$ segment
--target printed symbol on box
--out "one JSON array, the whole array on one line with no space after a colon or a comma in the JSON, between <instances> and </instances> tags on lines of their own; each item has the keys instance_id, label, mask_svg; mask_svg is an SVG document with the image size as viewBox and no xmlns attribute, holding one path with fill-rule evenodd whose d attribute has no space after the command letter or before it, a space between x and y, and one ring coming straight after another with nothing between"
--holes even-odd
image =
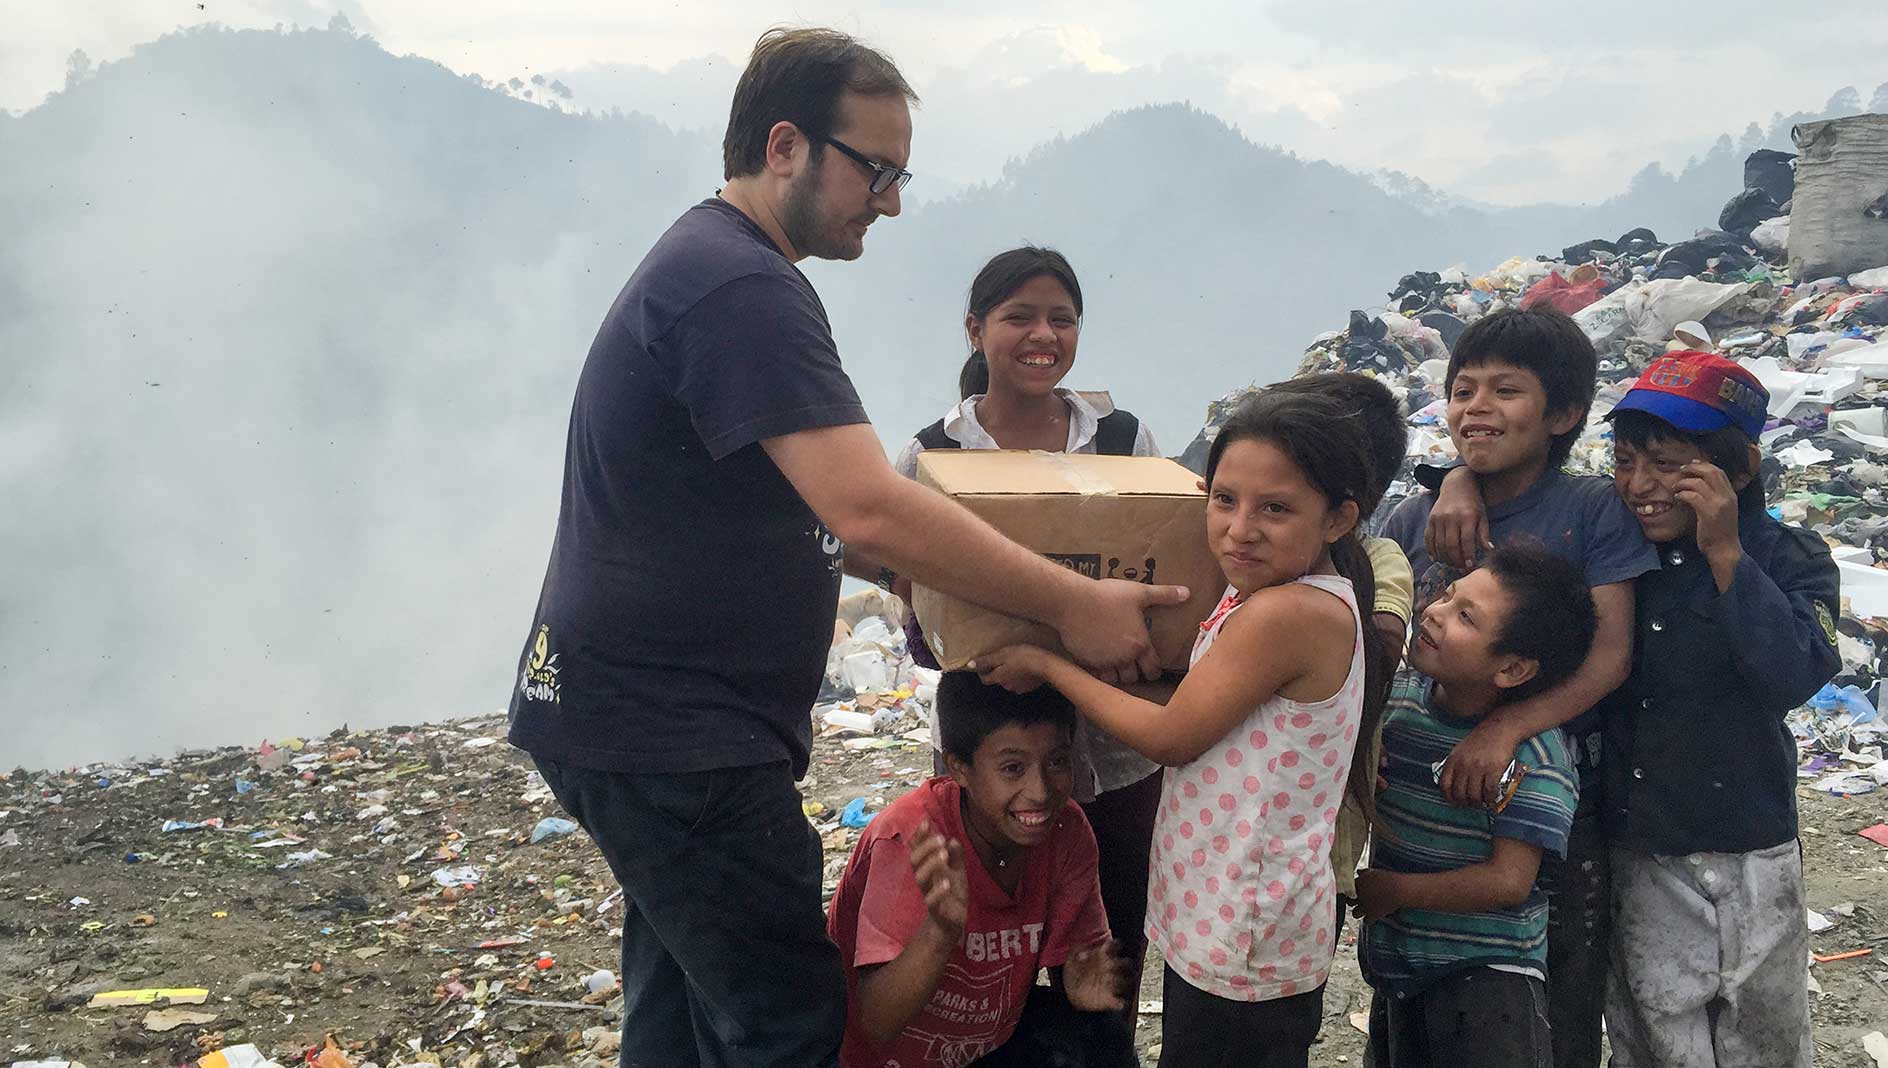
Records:
<instances>
[{"instance_id":1,"label":"printed symbol on box","mask_svg":"<svg viewBox=\"0 0 1888 1068\"><path fill-rule=\"evenodd\" d=\"M1102 562L1099 554L1068 554L1044 553L1046 558L1078 574L1095 579L1102 578Z\"/></svg>"},{"instance_id":2,"label":"printed symbol on box","mask_svg":"<svg viewBox=\"0 0 1888 1068\"><path fill-rule=\"evenodd\" d=\"M1105 571L1100 554L1070 554L1044 553L1045 558L1086 577L1097 579L1106 578L1153 584L1157 561L1153 558L1145 558L1139 566L1123 566L1123 560L1118 557L1107 558Z\"/></svg>"},{"instance_id":3,"label":"printed symbol on box","mask_svg":"<svg viewBox=\"0 0 1888 1068\"><path fill-rule=\"evenodd\" d=\"M1122 569L1122 561L1118 558L1109 558L1107 577L1121 579L1132 582L1137 581L1150 585L1154 584L1154 575L1156 567L1156 560L1152 558L1145 558L1140 567L1130 566Z\"/></svg>"}]
</instances>

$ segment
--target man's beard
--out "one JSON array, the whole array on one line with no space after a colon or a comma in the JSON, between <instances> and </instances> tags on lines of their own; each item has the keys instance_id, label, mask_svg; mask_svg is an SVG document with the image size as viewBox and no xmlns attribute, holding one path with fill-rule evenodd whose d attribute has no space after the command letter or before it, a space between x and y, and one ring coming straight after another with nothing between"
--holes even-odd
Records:
<instances>
[{"instance_id":1,"label":"man's beard","mask_svg":"<svg viewBox=\"0 0 1888 1068\"><path fill-rule=\"evenodd\" d=\"M863 252L862 242L851 241L843 226L837 228L829 226L819 215L819 178L825 157L823 152L809 169L790 185L782 209L781 222L785 237L801 256L833 260L850 260L858 258Z\"/></svg>"}]
</instances>

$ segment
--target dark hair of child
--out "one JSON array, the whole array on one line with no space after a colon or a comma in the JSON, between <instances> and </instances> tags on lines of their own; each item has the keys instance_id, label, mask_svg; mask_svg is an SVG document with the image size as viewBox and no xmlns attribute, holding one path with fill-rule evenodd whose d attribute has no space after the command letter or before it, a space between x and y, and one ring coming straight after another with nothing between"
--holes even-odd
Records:
<instances>
[{"instance_id":1,"label":"dark hair of child","mask_svg":"<svg viewBox=\"0 0 1888 1068\"><path fill-rule=\"evenodd\" d=\"M1745 474L1753 477L1740 495L1763 492L1757 471L1751 469L1749 450L1754 441L1738 427L1728 425L1717 430L1703 433L1685 431L1650 413L1636 410L1619 411L1613 418L1614 440L1641 450L1656 442L1693 444L1702 452L1706 460L1719 468L1733 481Z\"/></svg>"},{"instance_id":2,"label":"dark hair of child","mask_svg":"<svg viewBox=\"0 0 1888 1068\"><path fill-rule=\"evenodd\" d=\"M1073 705L1053 687L1044 686L1028 694L1016 694L997 686L984 684L976 673L971 671L944 672L939 684L937 695L942 751L970 763L979 747L990 734L1009 724L1025 726L1048 723L1064 728L1071 736L1076 724L1077 713Z\"/></svg>"},{"instance_id":3,"label":"dark hair of child","mask_svg":"<svg viewBox=\"0 0 1888 1068\"><path fill-rule=\"evenodd\" d=\"M1081 288L1072 267L1062 254L1052 249L1033 246L1024 246L1000 253L987 262L974 279L968 296L967 313L981 323L1000 305L1030 281L1043 276L1052 277L1068 291L1078 318L1083 314L1083 300ZM972 351L960 373L960 398L964 399L989 392L989 370L985 354L978 348Z\"/></svg>"},{"instance_id":4,"label":"dark hair of child","mask_svg":"<svg viewBox=\"0 0 1888 1068\"><path fill-rule=\"evenodd\" d=\"M1359 745L1367 749L1367 740L1375 736L1387 699L1391 676L1385 668L1382 637L1368 619L1375 584L1373 568L1358 536L1376 477L1359 423L1339 401L1323 394L1263 391L1241 403L1218 431L1207 458L1205 479L1209 487L1225 450L1236 441L1253 440L1269 443L1287 455L1334 509L1347 500L1358 503L1358 524L1329 547L1336 572L1351 582L1357 599L1364 648L1365 690L1358 735ZM1370 761L1353 759L1346 789L1373 822L1377 769L1367 766Z\"/></svg>"},{"instance_id":5,"label":"dark hair of child","mask_svg":"<svg viewBox=\"0 0 1888 1068\"><path fill-rule=\"evenodd\" d=\"M1538 662L1538 672L1529 681L1504 693L1504 703L1549 690L1571 676L1588 657L1597 625L1593 599L1581 570L1540 545L1521 542L1500 546L1490 552L1482 566L1489 569L1512 600L1510 612L1491 648L1497 653L1524 657Z\"/></svg>"},{"instance_id":6,"label":"dark hair of child","mask_svg":"<svg viewBox=\"0 0 1888 1068\"><path fill-rule=\"evenodd\" d=\"M1532 371L1542 384L1546 397L1546 411L1549 417L1575 411L1580 417L1572 429L1554 438L1549 457L1549 470L1558 469L1565 463L1582 431L1595 394L1598 358L1592 343L1574 320L1554 310L1508 310L1489 315L1469 326L1458 339L1448 364L1445 382L1451 389L1458 371L1495 360Z\"/></svg>"},{"instance_id":7,"label":"dark hair of child","mask_svg":"<svg viewBox=\"0 0 1888 1068\"><path fill-rule=\"evenodd\" d=\"M1408 450L1408 433L1401 405L1392 391L1377 378L1354 372L1327 372L1288 379L1267 387L1269 391L1327 396L1339 402L1357 423L1364 437L1372 467L1371 495L1367 501L1360 501L1360 515L1367 517L1373 513L1400 470Z\"/></svg>"}]
</instances>

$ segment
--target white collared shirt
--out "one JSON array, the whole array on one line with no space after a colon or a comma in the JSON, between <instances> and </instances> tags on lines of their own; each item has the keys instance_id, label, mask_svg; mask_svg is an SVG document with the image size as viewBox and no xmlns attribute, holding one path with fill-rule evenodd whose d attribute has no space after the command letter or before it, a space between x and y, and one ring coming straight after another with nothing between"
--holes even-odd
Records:
<instances>
[{"instance_id":1,"label":"white collared shirt","mask_svg":"<svg viewBox=\"0 0 1888 1068\"><path fill-rule=\"evenodd\" d=\"M1068 404L1071 415L1065 452L1091 454L1096 452L1096 435L1100 419L1115 412L1116 408L1107 391L1080 391L1058 388L1054 392ZM965 449L1000 449L999 445L977 419L976 405L985 395L977 394L954 405L943 415L944 434ZM902 449L893 465L906 478L916 478L916 457L926 450L914 437ZM1161 456L1147 423L1142 422L1139 426L1132 456Z\"/></svg>"},{"instance_id":2,"label":"white collared shirt","mask_svg":"<svg viewBox=\"0 0 1888 1068\"><path fill-rule=\"evenodd\" d=\"M1077 801L1091 801L1097 794L1132 785L1158 769L1158 765L1084 720L1079 720L1075 743L1076 773L1075 794ZM1097 451L1096 435L1100 419L1117 409L1106 391L1077 391L1058 388L1055 392L1069 405L1071 415L1065 452L1091 454ZM963 449L995 450L1001 447L977 420L976 405L984 396L980 394L961 401L944 414L943 432ZM926 448L915 437L903 447L894 465L901 475L915 479L917 458ZM1139 423L1133 456L1161 456L1147 423ZM929 717L934 749L938 747L940 738L934 708Z\"/></svg>"}]
</instances>

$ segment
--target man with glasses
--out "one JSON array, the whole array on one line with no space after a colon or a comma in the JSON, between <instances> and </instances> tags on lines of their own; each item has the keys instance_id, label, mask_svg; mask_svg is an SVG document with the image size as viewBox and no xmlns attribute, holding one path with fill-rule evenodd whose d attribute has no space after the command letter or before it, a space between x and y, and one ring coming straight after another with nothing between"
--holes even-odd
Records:
<instances>
[{"instance_id":1,"label":"man with glasses","mask_svg":"<svg viewBox=\"0 0 1888 1068\"><path fill-rule=\"evenodd\" d=\"M872 576L892 569L969 600L1054 626L1070 650L1110 679L1151 675L1157 667L1142 619L1147 606L1184 601L1184 589L1086 580L1011 543L952 502L895 474L840 363L821 301L794 263L804 258L857 259L871 223L899 213L915 95L889 59L839 32L772 30L761 38L737 86L724 145L725 184L719 195L689 209L651 249L606 316L584 365L571 415L557 537L512 693L510 741L530 753L560 802L596 841L624 889L622 1066L814 1066L835 1064L845 1012L843 971L822 916L822 850L794 786L809 764L811 707L823 669L843 571Z\"/></svg>"}]
</instances>

